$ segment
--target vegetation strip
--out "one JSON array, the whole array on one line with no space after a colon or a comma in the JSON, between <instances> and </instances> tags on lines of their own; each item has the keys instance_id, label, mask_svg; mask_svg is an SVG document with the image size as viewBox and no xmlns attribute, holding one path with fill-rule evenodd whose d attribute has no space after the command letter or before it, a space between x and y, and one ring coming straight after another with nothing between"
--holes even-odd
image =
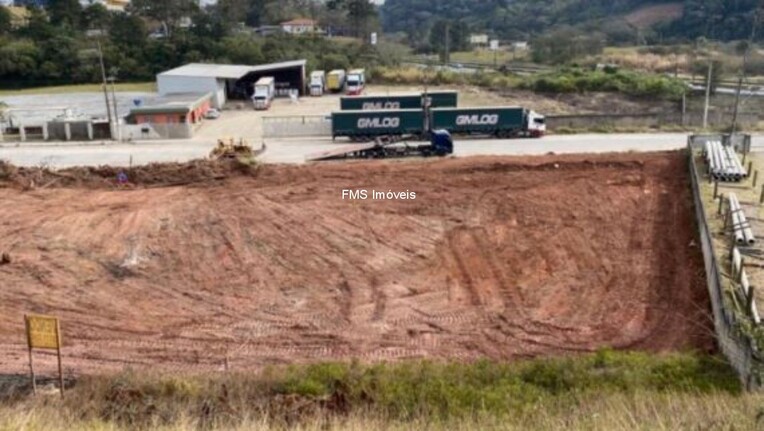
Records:
<instances>
[{"instance_id":1,"label":"vegetation strip","mask_svg":"<svg viewBox=\"0 0 764 431\"><path fill-rule=\"evenodd\" d=\"M603 351L579 357L531 360L512 363L481 361L472 363L408 362L390 364L330 363L269 368L258 374L230 373L195 375L140 374L128 371L114 376L85 377L75 382L63 401L51 398L29 399L23 379L3 389L0 413L22 407L31 408L56 407L65 416L84 423L99 421L130 428L136 427L169 426L183 421L224 429L238 426L253 418L264 418L269 425L285 425L330 419L360 417L385 418L395 423L416 423L427 421L446 423L479 418L522 418L547 409L557 411L582 409L587 400L628 399L645 396L655 397L680 396L701 399L707 397L744 398L736 376L729 366L717 357L693 353L657 355L648 353ZM0 430L11 423L0 420Z\"/></svg>"}]
</instances>

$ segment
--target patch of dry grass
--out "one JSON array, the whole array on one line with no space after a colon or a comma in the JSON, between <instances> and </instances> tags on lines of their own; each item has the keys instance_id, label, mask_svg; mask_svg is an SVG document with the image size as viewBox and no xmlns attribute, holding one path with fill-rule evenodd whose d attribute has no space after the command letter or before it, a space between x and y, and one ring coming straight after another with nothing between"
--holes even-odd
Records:
<instances>
[{"instance_id":1,"label":"patch of dry grass","mask_svg":"<svg viewBox=\"0 0 764 431\"><path fill-rule=\"evenodd\" d=\"M25 392L21 377L12 390L0 390L0 430L106 430L151 429L179 430L296 429L312 430L453 429L584 429L705 429L723 424L734 424L736 430L756 429L760 413L764 417L763 396L742 394L736 375L718 357L692 354L654 354L606 351L590 355L503 363L485 361L470 363L411 362L373 365L334 363L267 369L260 373L224 373L193 375L169 375L127 372L113 376L87 377L78 381L63 400L52 387L36 398Z\"/></svg>"},{"instance_id":2,"label":"patch of dry grass","mask_svg":"<svg viewBox=\"0 0 764 431\"><path fill-rule=\"evenodd\" d=\"M99 92L103 90L101 84L75 84L71 85L46 87L40 87L16 90L8 90L0 89L0 96L15 96L24 95L47 94L60 94L86 92ZM120 92L156 92L156 84L153 82L144 82L142 83L119 83L115 84L115 91ZM111 85L108 87L111 89Z\"/></svg>"},{"instance_id":3,"label":"patch of dry grass","mask_svg":"<svg viewBox=\"0 0 764 431\"><path fill-rule=\"evenodd\" d=\"M652 53L622 52L617 55L609 54L605 54L601 56L601 62L606 63L612 63L624 68L640 70L658 73L672 73L676 71L688 70L691 64L690 56L683 54L658 55Z\"/></svg>"},{"instance_id":4,"label":"patch of dry grass","mask_svg":"<svg viewBox=\"0 0 764 431\"><path fill-rule=\"evenodd\" d=\"M483 415L462 419L443 420L433 419L419 419L405 422L387 419L373 414L357 414L346 417L334 417L314 418L298 424L277 423L264 416L245 417L233 424L209 424L192 417L182 416L168 424L147 424L144 429L172 431L191 430L272 430L291 429L307 431L347 430L351 431L416 430L560 430L665 430L692 429L696 430L731 429L740 431L764 429L764 395L737 396L719 393L702 395L681 393L668 393L660 394L639 392L631 394L597 395L579 398L577 407L551 403L538 403L523 414L501 418ZM83 419L70 412L59 410L59 400L52 398L32 404L0 408L0 430L57 431L83 430L96 431L126 431L137 428L100 419Z\"/></svg>"}]
</instances>

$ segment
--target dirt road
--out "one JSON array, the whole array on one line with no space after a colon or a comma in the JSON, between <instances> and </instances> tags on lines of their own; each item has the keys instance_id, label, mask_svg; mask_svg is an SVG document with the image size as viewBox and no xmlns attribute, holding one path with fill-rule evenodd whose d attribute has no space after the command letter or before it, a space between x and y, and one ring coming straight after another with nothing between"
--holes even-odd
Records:
<instances>
[{"instance_id":1,"label":"dirt road","mask_svg":"<svg viewBox=\"0 0 764 431\"><path fill-rule=\"evenodd\" d=\"M0 147L0 160L6 160L18 166L48 166L56 168L109 165L114 166L143 165L151 163L185 162L206 157L214 147L216 140L183 140L162 143L140 144L119 144L72 146L44 146ZM486 139L456 139L454 145L455 156L498 155L542 155L552 152L558 154L576 153L639 152L669 151L686 147L687 136L683 134L615 134L611 135L576 135L548 136L541 139L512 139L508 140ZM307 155L344 147L347 143L333 142L328 138L267 140L267 150L260 159L266 163L284 163L297 164L304 163ZM752 142L760 147L764 144L762 137L755 136ZM256 149L261 147L262 141L250 141Z\"/></svg>"},{"instance_id":2,"label":"dirt road","mask_svg":"<svg viewBox=\"0 0 764 431\"><path fill-rule=\"evenodd\" d=\"M713 347L699 248L694 243L695 234L684 155L677 153L520 158L470 158L439 161L335 163L306 166L265 165L255 176L238 176L180 187L139 187L130 191L86 186L24 190L0 185L0 251L8 252L13 262L0 266L0 374L26 371L23 313L50 313L63 319L65 366L75 373L149 367L171 370L217 370L227 361L233 369L254 369L269 364L358 358L367 362L408 358L505 359L591 351L603 347L664 350ZM416 193L415 200L342 200L343 188ZM40 355L41 370L55 371L53 357Z\"/></svg>"}]
</instances>

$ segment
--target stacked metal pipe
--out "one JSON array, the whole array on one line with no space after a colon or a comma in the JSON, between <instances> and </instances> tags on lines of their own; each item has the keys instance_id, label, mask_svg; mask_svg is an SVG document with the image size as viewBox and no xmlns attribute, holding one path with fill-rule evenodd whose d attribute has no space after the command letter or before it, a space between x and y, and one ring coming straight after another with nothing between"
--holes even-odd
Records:
<instances>
[{"instance_id":1,"label":"stacked metal pipe","mask_svg":"<svg viewBox=\"0 0 764 431\"><path fill-rule=\"evenodd\" d=\"M740 288L740 293L747 305L750 305L748 312L750 312L752 319L756 325L761 324L761 318L759 314L754 292L749 282L747 274L743 266L742 256L736 245L733 249L731 262L732 264L734 279L738 280Z\"/></svg>"},{"instance_id":2,"label":"stacked metal pipe","mask_svg":"<svg viewBox=\"0 0 764 431\"><path fill-rule=\"evenodd\" d=\"M709 168L709 174L717 180L722 181L738 182L747 177L747 172L733 148L734 147L724 145L719 141L707 141L705 147L705 156L707 164Z\"/></svg>"},{"instance_id":3,"label":"stacked metal pipe","mask_svg":"<svg viewBox=\"0 0 764 431\"><path fill-rule=\"evenodd\" d=\"M734 193L730 193L728 198L734 237L737 244L747 245L751 245L755 244L756 240L751 228L735 194Z\"/></svg>"}]
</instances>

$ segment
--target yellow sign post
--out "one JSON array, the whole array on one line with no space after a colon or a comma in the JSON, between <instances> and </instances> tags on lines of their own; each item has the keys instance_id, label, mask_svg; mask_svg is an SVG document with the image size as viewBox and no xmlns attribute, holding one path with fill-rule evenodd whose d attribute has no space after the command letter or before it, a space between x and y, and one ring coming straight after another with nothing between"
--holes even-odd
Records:
<instances>
[{"instance_id":1,"label":"yellow sign post","mask_svg":"<svg viewBox=\"0 0 764 431\"><path fill-rule=\"evenodd\" d=\"M28 345L31 377L33 392L36 393L36 386L33 356L33 349L48 349L57 351L58 363L59 379L61 395L63 398L64 392L64 385L61 356L61 334L59 321L56 317L36 315L25 315L25 322Z\"/></svg>"}]
</instances>

